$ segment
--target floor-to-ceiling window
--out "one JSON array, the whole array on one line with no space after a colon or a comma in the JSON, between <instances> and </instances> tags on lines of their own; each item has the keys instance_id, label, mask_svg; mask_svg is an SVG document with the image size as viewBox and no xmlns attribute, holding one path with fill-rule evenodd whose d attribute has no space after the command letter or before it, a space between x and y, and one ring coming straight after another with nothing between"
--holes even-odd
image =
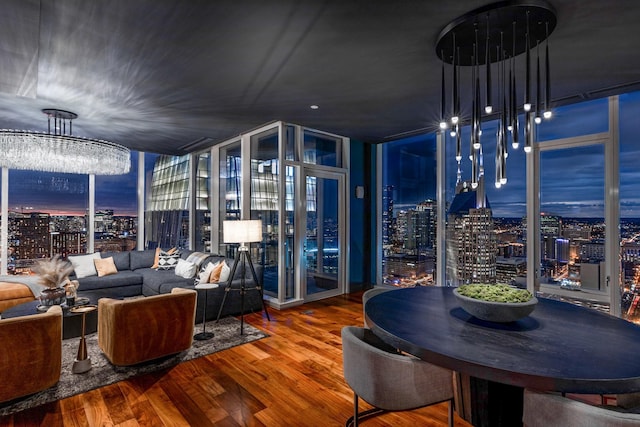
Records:
<instances>
[{"instance_id":1,"label":"floor-to-ceiling window","mask_svg":"<svg viewBox=\"0 0 640 427\"><path fill-rule=\"evenodd\" d=\"M9 274L28 274L35 260L41 258L46 258L59 254L64 257L70 254L87 252L87 245L88 179L86 175L16 170L9 170L9 209L8 216L9 234L8 241L9 255L7 267Z\"/></svg>"},{"instance_id":2,"label":"floor-to-ceiling window","mask_svg":"<svg viewBox=\"0 0 640 427\"><path fill-rule=\"evenodd\" d=\"M216 162L219 185L214 196L220 213L213 227L219 230L217 244L220 252L232 256L236 250L234 244L224 244L221 233L225 220L248 219L261 219L263 227L263 241L251 245L251 256L255 264L259 263L265 293L277 307L338 294L345 290L348 254L347 250L346 191L347 186L348 142L345 138L280 122L275 122L244 134L239 138L224 142L213 148L212 155Z\"/></svg>"},{"instance_id":3,"label":"floor-to-ceiling window","mask_svg":"<svg viewBox=\"0 0 640 427\"><path fill-rule=\"evenodd\" d=\"M436 146L435 135L422 135L387 143L382 146L382 257L382 277L385 284L397 286L413 286L417 284L433 284L435 280L434 273L435 266L436 224L437 203L436 196Z\"/></svg>"},{"instance_id":4,"label":"floor-to-ceiling window","mask_svg":"<svg viewBox=\"0 0 640 427\"><path fill-rule=\"evenodd\" d=\"M638 162L640 158L640 148L639 127L637 118L640 113L640 91L619 96L620 108L619 114L620 148L619 170L620 176L620 254L621 316L635 323L640 323L640 198L638 170Z\"/></svg>"},{"instance_id":5,"label":"floor-to-ceiling window","mask_svg":"<svg viewBox=\"0 0 640 427\"><path fill-rule=\"evenodd\" d=\"M159 247L166 249L173 247L182 248L189 248L189 196L190 168L189 155L179 156L170 156L163 155L156 157L146 205L146 241L149 248Z\"/></svg>"},{"instance_id":6,"label":"floor-to-ceiling window","mask_svg":"<svg viewBox=\"0 0 640 427\"><path fill-rule=\"evenodd\" d=\"M522 151L523 139L520 133L520 150L510 150L507 165L507 183L497 188L494 184L495 123L483 123L482 136L483 160L481 164L485 185L486 207L490 208L496 255L495 281L526 287L528 276L542 294L616 313L633 320L640 317L640 289L637 285L640 245L636 240L640 228L636 224L635 201L637 150L634 143L638 128L633 119L640 111L640 96L636 94L620 95L620 120L618 124L618 97L598 99L555 109L553 118L535 126L534 150L527 156ZM467 160L469 144L468 128L463 128L460 173L455 158L455 138L445 134L446 166L446 211L448 215L447 230L476 238L465 224L478 221L469 212L465 203L478 204L479 199L471 196L456 198L452 189L467 180L471 167ZM389 250L389 227L398 227L389 211L390 201L395 202L392 190L385 179L379 190L382 250ZM439 285L458 284L470 280L462 267L460 276L453 276L454 270L448 270L445 281L435 281ZM437 253L446 254L447 263L469 257L459 256L447 247ZM527 185L528 169L533 171L535 188ZM527 271L527 259L536 259L532 271ZM534 223L533 236L527 236L527 225ZM398 141L385 144L390 152ZM618 175L620 180L620 201L618 205ZM382 156L391 156L383 146ZM394 164L391 160L384 159L382 164ZM537 219L526 218L532 211ZM459 218L451 217L456 211L460 211ZM456 236L447 235L450 243ZM529 247L534 248L534 254L527 251ZM623 288L618 293L618 282ZM408 222L403 219L400 226Z\"/></svg>"},{"instance_id":7,"label":"floor-to-ceiling window","mask_svg":"<svg viewBox=\"0 0 640 427\"><path fill-rule=\"evenodd\" d=\"M131 164L130 173L123 175L95 176L95 185L94 248L96 252L136 250L138 224L137 211L137 197L138 153L134 150L131 154Z\"/></svg>"},{"instance_id":8,"label":"floor-to-ceiling window","mask_svg":"<svg viewBox=\"0 0 640 427\"><path fill-rule=\"evenodd\" d=\"M193 249L197 251L211 252L211 225L210 192L211 181L210 172L210 152L196 154L197 161L195 174L196 172L194 191L195 202L193 218L194 220L194 236Z\"/></svg>"}]
</instances>

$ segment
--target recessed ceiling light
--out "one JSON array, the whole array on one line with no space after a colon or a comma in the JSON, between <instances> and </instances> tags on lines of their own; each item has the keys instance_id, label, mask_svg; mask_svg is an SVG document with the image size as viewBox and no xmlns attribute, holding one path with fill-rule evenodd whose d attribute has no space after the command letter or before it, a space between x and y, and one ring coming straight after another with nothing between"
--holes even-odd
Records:
<instances>
[{"instance_id":1,"label":"recessed ceiling light","mask_svg":"<svg viewBox=\"0 0 640 427\"><path fill-rule=\"evenodd\" d=\"M314 104L315 105L311 105L310 108L314 110L320 109L319 108L319 106Z\"/></svg>"}]
</instances>

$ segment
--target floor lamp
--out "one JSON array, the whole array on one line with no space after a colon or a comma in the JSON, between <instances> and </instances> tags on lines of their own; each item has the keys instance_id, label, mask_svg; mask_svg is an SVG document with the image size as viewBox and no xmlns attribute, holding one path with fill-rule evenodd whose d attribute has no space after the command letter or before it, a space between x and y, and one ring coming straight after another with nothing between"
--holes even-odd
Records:
<instances>
[{"instance_id":1,"label":"floor lamp","mask_svg":"<svg viewBox=\"0 0 640 427\"><path fill-rule=\"evenodd\" d=\"M241 324L240 333L243 334L244 316L244 304L245 294L247 290L257 290L260 294L262 304L267 318L270 322L270 319L264 299L262 287L258 279L250 256L248 244L262 241L262 220L225 220L223 223L223 239L224 243L239 243L240 245L235 256L234 263L229 276L222 301L217 318L219 320L229 292L235 290L239 290L241 298ZM232 284L236 270L240 261L242 270L240 288L238 289L233 289ZM248 262L255 286L251 288L246 288L245 284L246 266Z\"/></svg>"}]
</instances>

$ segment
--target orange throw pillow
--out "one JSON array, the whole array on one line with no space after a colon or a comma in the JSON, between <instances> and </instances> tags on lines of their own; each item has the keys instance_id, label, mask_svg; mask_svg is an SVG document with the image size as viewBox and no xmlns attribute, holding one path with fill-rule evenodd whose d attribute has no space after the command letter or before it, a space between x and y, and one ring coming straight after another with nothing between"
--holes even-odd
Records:
<instances>
[{"instance_id":1,"label":"orange throw pillow","mask_svg":"<svg viewBox=\"0 0 640 427\"><path fill-rule=\"evenodd\" d=\"M224 261L221 261L216 265L211 273L211 274L207 283L217 283L219 282L221 273L224 265Z\"/></svg>"},{"instance_id":2,"label":"orange throw pillow","mask_svg":"<svg viewBox=\"0 0 640 427\"><path fill-rule=\"evenodd\" d=\"M114 262L113 257L103 258L98 258L94 259L94 262L98 276L99 277L107 276L108 275L115 274L118 272Z\"/></svg>"}]
</instances>

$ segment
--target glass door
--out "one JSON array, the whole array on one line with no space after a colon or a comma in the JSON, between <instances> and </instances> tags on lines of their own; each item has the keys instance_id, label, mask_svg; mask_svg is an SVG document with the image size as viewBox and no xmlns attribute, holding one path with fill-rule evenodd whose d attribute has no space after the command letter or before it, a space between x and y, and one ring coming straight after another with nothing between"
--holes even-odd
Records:
<instances>
[{"instance_id":1,"label":"glass door","mask_svg":"<svg viewBox=\"0 0 640 427\"><path fill-rule=\"evenodd\" d=\"M321 171L313 172L307 171L305 175L306 191L306 223L303 250L304 265L305 301L315 300L343 293L344 286L345 246L345 216L344 212L345 188L345 175L341 173L333 173Z\"/></svg>"}]
</instances>

